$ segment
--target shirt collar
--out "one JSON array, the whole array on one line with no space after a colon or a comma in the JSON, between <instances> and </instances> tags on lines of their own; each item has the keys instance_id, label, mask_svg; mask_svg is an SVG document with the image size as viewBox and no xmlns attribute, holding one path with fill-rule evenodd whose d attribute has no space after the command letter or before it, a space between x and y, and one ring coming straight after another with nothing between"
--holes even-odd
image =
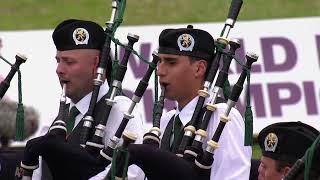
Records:
<instances>
[{"instance_id":1,"label":"shirt collar","mask_svg":"<svg viewBox=\"0 0 320 180\"><path fill-rule=\"evenodd\" d=\"M179 115L179 117L181 121L184 126L191 120L193 114L199 98L199 96L194 97L182 110L179 110L178 107L175 113L175 117L177 115ZM205 100L204 105L209 102L209 101L211 98L212 97L207 97Z\"/></svg>"},{"instance_id":2,"label":"shirt collar","mask_svg":"<svg viewBox=\"0 0 320 180\"><path fill-rule=\"evenodd\" d=\"M90 92L79 101L79 102L75 104L71 101L70 104L69 111L74 105L79 110L82 115L84 115L88 110L90 104L92 93L93 92ZM104 96L109 89L109 86L106 80L100 87L100 88L97 100L98 101Z\"/></svg>"},{"instance_id":3,"label":"shirt collar","mask_svg":"<svg viewBox=\"0 0 320 180\"><path fill-rule=\"evenodd\" d=\"M189 121L190 121L194 111L196 105L197 99L198 101L198 96L197 96L189 102L182 110L181 109L180 111L178 107L175 114L175 116L179 115L179 117L184 127Z\"/></svg>"}]
</instances>

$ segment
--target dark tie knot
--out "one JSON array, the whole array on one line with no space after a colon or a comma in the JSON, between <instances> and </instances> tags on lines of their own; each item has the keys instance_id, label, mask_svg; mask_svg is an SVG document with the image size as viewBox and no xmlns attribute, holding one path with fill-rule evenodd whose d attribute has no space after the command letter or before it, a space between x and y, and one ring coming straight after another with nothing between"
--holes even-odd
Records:
<instances>
[{"instance_id":1,"label":"dark tie knot","mask_svg":"<svg viewBox=\"0 0 320 180\"><path fill-rule=\"evenodd\" d=\"M78 110L76 106L74 106L70 109L69 113L69 117L77 117L75 116L79 115L80 111Z\"/></svg>"}]
</instances>

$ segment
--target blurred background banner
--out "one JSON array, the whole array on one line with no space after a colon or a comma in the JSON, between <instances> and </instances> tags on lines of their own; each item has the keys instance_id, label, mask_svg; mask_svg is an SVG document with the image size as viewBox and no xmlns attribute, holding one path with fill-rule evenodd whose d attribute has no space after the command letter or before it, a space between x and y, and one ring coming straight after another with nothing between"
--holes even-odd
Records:
<instances>
[{"instance_id":1,"label":"blurred background banner","mask_svg":"<svg viewBox=\"0 0 320 180\"><path fill-rule=\"evenodd\" d=\"M301 121L311 125L320 130L319 94L320 60L320 17L306 17L271 20L238 21L235 26L236 30L230 32L229 38L237 38L241 40L241 48L237 51L239 59L244 59L245 52L252 51L260 55L258 62L253 67L251 81L251 98L254 117L254 133L256 134L264 127L272 123L283 121ZM0 37L2 41L0 48L0 54L12 62L17 52L25 53L28 57L28 61L20 67L22 74L22 83L23 101L25 105L32 106L40 113L40 121L38 133L46 130L58 112L59 100L61 91L55 71L56 66L55 57L55 48L51 39L52 30L32 30L4 31L0 31ZM184 24L156 25L124 26L120 26L115 36L123 43L127 42L126 37L127 33L134 33L140 36L140 40L133 48L146 59L151 59L152 51L157 48L157 37L164 28L173 28L186 27L188 23ZM147 65L139 60L136 56L131 56L129 62L129 69L123 84L126 93L130 95L143 75ZM145 113L144 117L149 127L152 116L153 92L153 82L152 80L140 104ZM192 23L195 28L203 29L211 33L216 39L223 26L224 22L218 23ZM18 99L17 77L15 77L5 97L14 100ZM241 70L234 61L230 69L229 82L234 84ZM0 80L11 70L5 62L0 62ZM246 102L243 95L237 107L243 111ZM124 51L122 49L118 51L121 58Z\"/></svg>"}]
</instances>

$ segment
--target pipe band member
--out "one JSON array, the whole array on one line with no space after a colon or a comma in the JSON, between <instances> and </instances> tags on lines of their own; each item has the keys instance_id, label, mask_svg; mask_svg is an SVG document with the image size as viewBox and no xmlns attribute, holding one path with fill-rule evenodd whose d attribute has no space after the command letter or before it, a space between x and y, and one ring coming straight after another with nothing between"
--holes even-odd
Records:
<instances>
[{"instance_id":1,"label":"pipe band member","mask_svg":"<svg viewBox=\"0 0 320 180\"><path fill-rule=\"evenodd\" d=\"M163 133L161 144L161 148L175 153L184 134L182 129L188 128L188 124L194 111L199 97L197 92L203 89L206 75L212 63L215 51L214 40L212 36L205 30L195 29L190 25L186 28L172 29L166 29L162 31L159 37L159 55L160 59L158 65L158 73L161 85L166 87L165 97L170 100L176 101L178 107L163 115L160 122L160 128ZM227 123L219 141L220 147L215 151L214 158L215 159L211 169L210 179L232 179L236 180L241 179L248 179L250 171L251 147L244 146L244 120L238 111L233 107L229 116L231 121ZM227 106L225 103L218 103L209 123L207 129L207 138L204 139L203 147L206 147L206 142L210 140L217 128L220 115L224 113ZM210 99L208 95L204 104L208 103ZM176 128L180 133L174 133ZM180 124L177 120L179 116Z\"/></svg>"},{"instance_id":2,"label":"pipe band member","mask_svg":"<svg viewBox=\"0 0 320 180\"><path fill-rule=\"evenodd\" d=\"M78 108L78 113L75 117L75 121L71 124L71 130L68 134L67 143L79 144L80 132L83 123L82 119L88 110L92 94L94 78L96 77L97 69L99 62L100 53L106 37L105 33L102 27L96 23L91 21L74 19L69 19L58 24L53 33L52 38L56 47L56 54L55 58L57 63L56 72L59 78L60 84L66 83L66 96L70 99L70 103L66 111L66 113L74 107ZM123 117L123 113L127 111L131 103L130 99L124 96L117 96L115 99L116 102L110 113L109 119L106 125L104 137L104 144L106 147L108 141L114 134L120 123ZM110 66L106 71L106 81L101 85L97 100L97 104L95 108L94 117L95 121L93 127L99 122L103 115L104 107L106 107L105 100L109 87L107 80L110 78L111 70ZM142 143L142 138L144 133L143 124L141 113L138 109L135 109L134 114L134 118L130 120L126 128L127 131L135 132L138 136L136 143ZM144 176L143 172L136 167L133 167L132 173L129 173L129 178L143 178ZM33 176L41 177L42 173L42 179L50 179L48 173L37 169L38 173L35 172ZM107 61L111 61L110 57Z\"/></svg>"}]
</instances>

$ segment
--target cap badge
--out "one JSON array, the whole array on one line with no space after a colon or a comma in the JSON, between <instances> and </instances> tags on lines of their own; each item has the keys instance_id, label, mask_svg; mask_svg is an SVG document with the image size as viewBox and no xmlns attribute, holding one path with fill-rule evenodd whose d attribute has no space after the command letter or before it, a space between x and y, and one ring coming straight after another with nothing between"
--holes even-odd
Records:
<instances>
[{"instance_id":1,"label":"cap badge","mask_svg":"<svg viewBox=\"0 0 320 180\"><path fill-rule=\"evenodd\" d=\"M264 142L265 150L266 151L270 151L275 152L278 142L278 138L276 134L274 133L269 133L266 137Z\"/></svg>"},{"instance_id":2,"label":"cap badge","mask_svg":"<svg viewBox=\"0 0 320 180\"><path fill-rule=\"evenodd\" d=\"M183 34L179 36L177 40L177 43L180 49L180 51L192 51L194 46L194 44L195 42L193 37L189 34Z\"/></svg>"},{"instance_id":3,"label":"cap badge","mask_svg":"<svg viewBox=\"0 0 320 180\"><path fill-rule=\"evenodd\" d=\"M87 30L83 28L76 28L73 33L73 39L76 45L83 44L88 44L89 36L89 34Z\"/></svg>"}]
</instances>

